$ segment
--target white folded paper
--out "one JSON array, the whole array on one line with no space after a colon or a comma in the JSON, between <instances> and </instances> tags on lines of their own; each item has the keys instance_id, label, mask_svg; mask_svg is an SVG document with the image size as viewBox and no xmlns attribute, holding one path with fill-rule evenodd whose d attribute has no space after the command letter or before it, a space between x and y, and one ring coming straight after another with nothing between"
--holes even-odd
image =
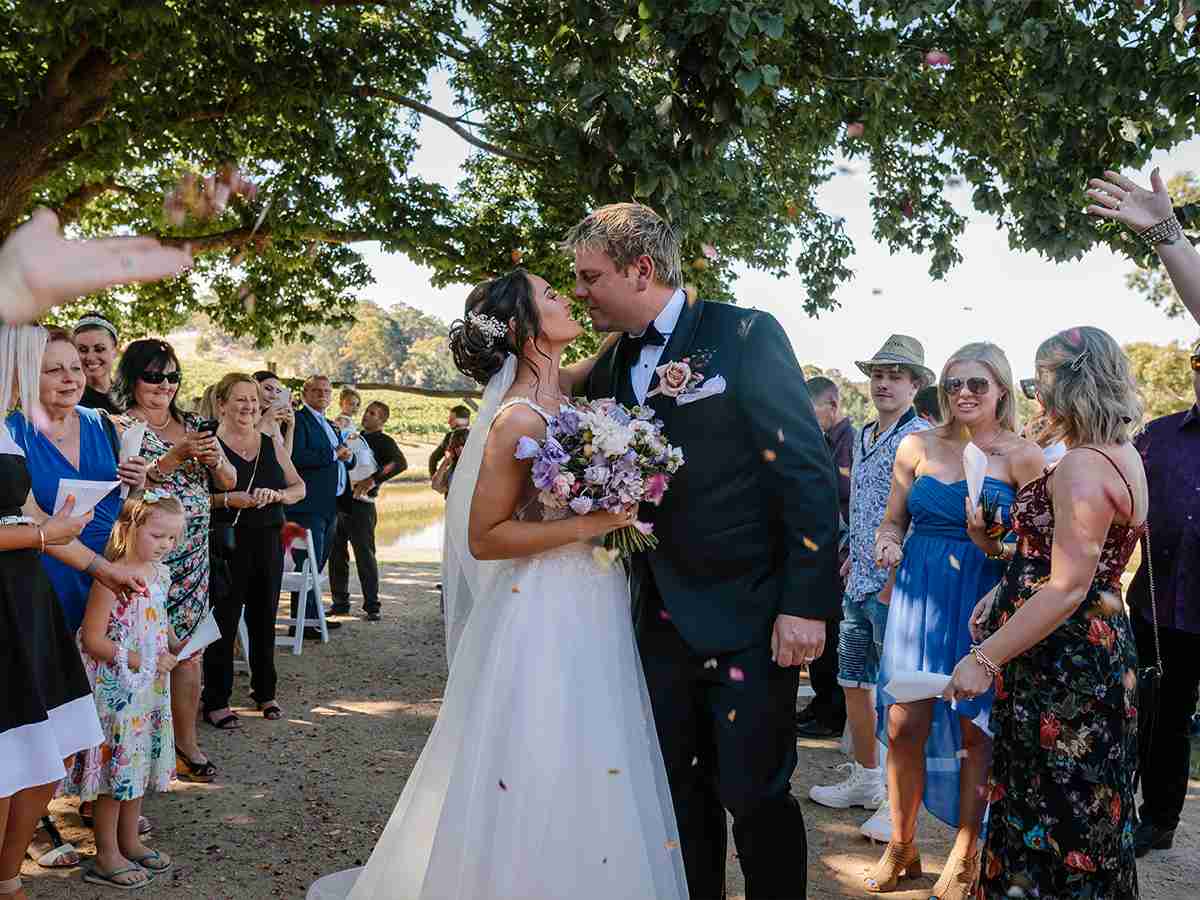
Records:
<instances>
[{"instance_id":1,"label":"white folded paper","mask_svg":"<svg viewBox=\"0 0 1200 900\"><path fill-rule=\"evenodd\" d=\"M916 671L900 671L893 674L885 689L897 702L913 702L941 697L951 680L950 675Z\"/></svg>"},{"instance_id":2,"label":"white folded paper","mask_svg":"<svg viewBox=\"0 0 1200 900\"><path fill-rule=\"evenodd\" d=\"M127 428L121 438L120 445L119 462L123 463L140 454L146 430L146 424L141 421ZM123 484L121 488L121 495L123 499L128 496L130 489L128 485Z\"/></svg>"},{"instance_id":3,"label":"white folded paper","mask_svg":"<svg viewBox=\"0 0 1200 900\"><path fill-rule=\"evenodd\" d=\"M205 617L177 653L177 659L182 661L198 653L221 637L221 633L215 619L211 607Z\"/></svg>"},{"instance_id":4,"label":"white folded paper","mask_svg":"<svg viewBox=\"0 0 1200 900\"><path fill-rule=\"evenodd\" d=\"M963 451L963 459L969 496L973 506L978 506L987 470L987 455L972 442L968 442Z\"/></svg>"},{"instance_id":5,"label":"white folded paper","mask_svg":"<svg viewBox=\"0 0 1200 900\"><path fill-rule=\"evenodd\" d=\"M64 479L60 480L52 514L58 514L64 505L69 494L75 497L75 505L72 512L72 516L80 516L92 510L114 489L122 484L118 481L107 482L76 479Z\"/></svg>"}]
</instances>

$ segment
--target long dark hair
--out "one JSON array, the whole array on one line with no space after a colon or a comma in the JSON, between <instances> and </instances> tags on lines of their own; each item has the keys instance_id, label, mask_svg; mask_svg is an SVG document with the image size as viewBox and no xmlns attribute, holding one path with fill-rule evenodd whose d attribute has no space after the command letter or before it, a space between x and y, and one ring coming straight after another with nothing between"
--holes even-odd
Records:
<instances>
[{"instance_id":1,"label":"long dark hair","mask_svg":"<svg viewBox=\"0 0 1200 900\"><path fill-rule=\"evenodd\" d=\"M147 372L164 371L171 362L182 375L182 368L175 352L169 343L159 339L142 339L131 342L125 349L118 363L111 394L119 407L128 410L135 404L134 393L137 381ZM176 391L170 400L169 409L170 415L178 422L184 421L176 403L180 391Z\"/></svg>"},{"instance_id":2,"label":"long dark hair","mask_svg":"<svg viewBox=\"0 0 1200 900\"><path fill-rule=\"evenodd\" d=\"M532 337L535 341L540 332L540 320L527 270L517 268L503 276L477 285L469 294L465 303L466 317L452 323L449 333L449 344L457 369L484 386L501 369L508 354L514 353L521 357L521 350ZM490 334L471 319L471 314L490 317L507 329L502 337ZM530 365L528 361L521 359L521 364ZM550 357L539 349L543 356Z\"/></svg>"}]
</instances>

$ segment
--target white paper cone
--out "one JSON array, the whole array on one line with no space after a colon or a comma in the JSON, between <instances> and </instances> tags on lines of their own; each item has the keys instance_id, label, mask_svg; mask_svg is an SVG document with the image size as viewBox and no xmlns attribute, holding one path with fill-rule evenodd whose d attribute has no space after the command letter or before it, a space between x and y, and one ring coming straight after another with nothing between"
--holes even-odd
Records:
<instances>
[{"instance_id":1,"label":"white paper cone","mask_svg":"<svg viewBox=\"0 0 1200 900\"><path fill-rule=\"evenodd\" d=\"M963 459L969 496L973 506L978 506L987 469L987 455L970 441L963 450Z\"/></svg>"},{"instance_id":2,"label":"white paper cone","mask_svg":"<svg viewBox=\"0 0 1200 900\"><path fill-rule=\"evenodd\" d=\"M210 609L205 617L178 652L177 659L182 661L196 654L221 637L220 631L215 619L212 609Z\"/></svg>"},{"instance_id":3,"label":"white paper cone","mask_svg":"<svg viewBox=\"0 0 1200 900\"><path fill-rule=\"evenodd\" d=\"M951 680L951 676L942 674L914 671L895 672L885 689L897 702L913 702L941 697Z\"/></svg>"}]
</instances>

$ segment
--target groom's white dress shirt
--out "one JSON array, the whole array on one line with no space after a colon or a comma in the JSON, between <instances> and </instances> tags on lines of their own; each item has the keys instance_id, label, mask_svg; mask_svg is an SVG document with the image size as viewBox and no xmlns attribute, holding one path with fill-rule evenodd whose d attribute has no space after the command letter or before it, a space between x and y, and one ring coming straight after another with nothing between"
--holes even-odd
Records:
<instances>
[{"instance_id":1,"label":"groom's white dress shirt","mask_svg":"<svg viewBox=\"0 0 1200 900\"><path fill-rule=\"evenodd\" d=\"M666 348L666 343L662 345L644 345L641 349L639 357L633 364L630 371L632 386L639 404L644 404L654 372ZM668 343L681 313L686 299L685 292L679 288L652 323ZM639 337L645 333L644 329L640 334L630 336Z\"/></svg>"}]
</instances>

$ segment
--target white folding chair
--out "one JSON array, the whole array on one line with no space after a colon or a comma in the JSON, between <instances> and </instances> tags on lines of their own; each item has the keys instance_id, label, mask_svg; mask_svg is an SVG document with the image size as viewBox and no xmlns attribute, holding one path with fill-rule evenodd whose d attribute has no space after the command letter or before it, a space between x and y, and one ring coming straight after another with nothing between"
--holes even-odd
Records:
<instances>
[{"instance_id":1,"label":"white folding chair","mask_svg":"<svg viewBox=\"0 0 1200 900\"><path fill-rule=\"evenodd\" d=\"M302 651L306 621L306 605L308 592L312 590L316 597L317 621L323 643L329 640L323 605L323 591L326 580L319 571L312 530L305 530L306 558L299 570L287 570L292 553L285 554L285 569L282 579L281 592L295 592L299 595L296 618L279 618L277 623L295 628L292 637L281 635L276 637L276 646L291 646L293 655L300 655Z\"/></svg>"}]
</instances>

